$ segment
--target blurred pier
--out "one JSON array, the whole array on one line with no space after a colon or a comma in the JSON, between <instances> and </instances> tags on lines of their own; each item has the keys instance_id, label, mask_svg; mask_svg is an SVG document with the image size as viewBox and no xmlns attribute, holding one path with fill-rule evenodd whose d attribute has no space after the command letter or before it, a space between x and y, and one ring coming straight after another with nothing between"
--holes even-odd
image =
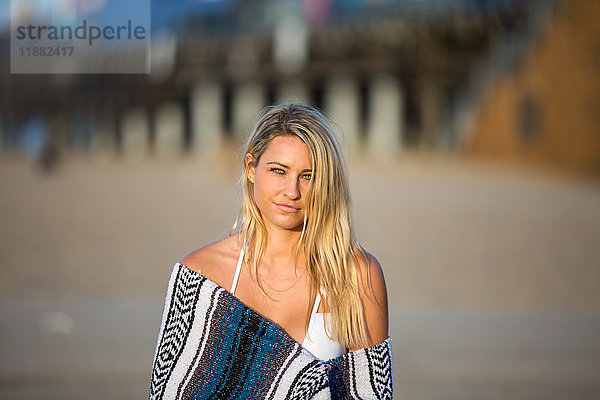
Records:
<instances>
[{"instance_id":1,"label":"blurred pier","mask_svg":"<svg viewBox=\"0 0 600 400\"><path fill-rule=\"evenodd\" d=\"M498 121L481 119L481 109L498 79L517 73L552 28L553 20L563 18L563 8L572 7L586 13L586 0L574 1L572 6L552 1L493 1L423 2L409 0L373 5L341 2L215 2L217 6L182 15L175 26L157 26L152 35L151 75L23 75L7 73L8 64L0 77L0 120L3 154L27 152L50 165L68 152L87 152L92 155L132 159L186 155L208 157L225 143L239 143L262 107L278 102L303 102L319 106L331 115L343 133L349 152L396 160L405 149L447 154L497 156L493 150L506 141L499 132L487 135L488 128L498 125ZM527 158L530 153L546 153L538 162L593 174L599 169L598 152L588 154L569 149L582 142L595 149L599 146L592 132L597 125L579 131L556 152L556 134L546 125L545 94L526 87L512 99L517 115L497 115L496 119L514 118L514 126L505 126L505 135L517 136L516 148L500 158ZM160 15L162 0L154 0L153 6ZM106 57L122 57L127 54L111 53ZM8 36L0 44L8 49Z\"/></svg>"}]
</instances>

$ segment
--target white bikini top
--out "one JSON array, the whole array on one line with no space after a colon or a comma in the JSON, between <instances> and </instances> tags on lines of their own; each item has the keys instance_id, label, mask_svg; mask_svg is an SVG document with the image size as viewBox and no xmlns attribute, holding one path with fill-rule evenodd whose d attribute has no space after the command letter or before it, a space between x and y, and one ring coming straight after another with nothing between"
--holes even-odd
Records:
<instances>
[{"instance_id":1,"label":"white bikini top","mask_svg":"<svg viewBox=\"0 0 600 400\"><path fill-rule=\"evenodd\" d=\"M345 353L345 349L337 341L333 340L327 335L325 325L330 323L330 313L317 313L321 298L320 293L317 293L311 314L306 336L301 345L316 357L322 360L326 360L337 357ZM233 296L239 279L244 253L242 247L237 265L232 285L230 292Z\"/></svg>"}]
</instances>

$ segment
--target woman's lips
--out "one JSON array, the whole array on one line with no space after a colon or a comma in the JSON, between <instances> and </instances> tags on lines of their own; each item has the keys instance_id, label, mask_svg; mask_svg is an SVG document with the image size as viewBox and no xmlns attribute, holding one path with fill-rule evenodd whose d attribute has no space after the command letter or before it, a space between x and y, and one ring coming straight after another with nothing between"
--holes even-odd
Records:
<instances>
[{"instance_id":1,"label":"woman's lips","mask_svg":"<svg viewBox=\"0 0 600 400\"><path fill-rule=\"evenodd\" d=\"M275 203L278 208L283 211L288 213L297 212L299 211L299 209L295 207L285 203Z\"/></svg>"}]
</instances>

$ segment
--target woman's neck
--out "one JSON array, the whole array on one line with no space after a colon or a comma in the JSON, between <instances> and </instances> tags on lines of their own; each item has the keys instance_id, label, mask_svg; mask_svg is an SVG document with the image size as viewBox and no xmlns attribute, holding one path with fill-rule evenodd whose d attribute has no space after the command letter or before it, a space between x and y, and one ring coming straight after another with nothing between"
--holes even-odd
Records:
<instances>
[{"instance_id":1,"label":"woman's neck","mask_svg":"<svg viewBox=\"0 0 600 400\"><path fill-rule=\"evenodd\" d=\"M262 258L263 264L271 268L284 268L293 267L296 253L301 236L302 231L284 230L272 230L268 232L269 237L265 251ZM298 250L298 260L300 266L304 254L302 246Z\"/></svg>"}]
</instances>

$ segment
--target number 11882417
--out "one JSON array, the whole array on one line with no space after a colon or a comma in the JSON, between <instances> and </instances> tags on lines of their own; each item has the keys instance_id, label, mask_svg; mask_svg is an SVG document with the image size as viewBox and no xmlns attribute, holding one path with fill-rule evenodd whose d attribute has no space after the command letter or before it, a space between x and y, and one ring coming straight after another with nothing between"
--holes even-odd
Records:
<instances>
[{"instance_id":1,"label":"number 11882417","mask_svg":"<svg viewBox=\"0 0 600 400\"><path fill-rule=\"evenodd\" d=\"M36 57L40 56L57 57L69 57L73 55L74 51L74 47L58 46L54 47L50 46L30 46L26 47L19 47L19 56L24 57L30 57L32 56Z\"/></svg>"}]
</instances>

